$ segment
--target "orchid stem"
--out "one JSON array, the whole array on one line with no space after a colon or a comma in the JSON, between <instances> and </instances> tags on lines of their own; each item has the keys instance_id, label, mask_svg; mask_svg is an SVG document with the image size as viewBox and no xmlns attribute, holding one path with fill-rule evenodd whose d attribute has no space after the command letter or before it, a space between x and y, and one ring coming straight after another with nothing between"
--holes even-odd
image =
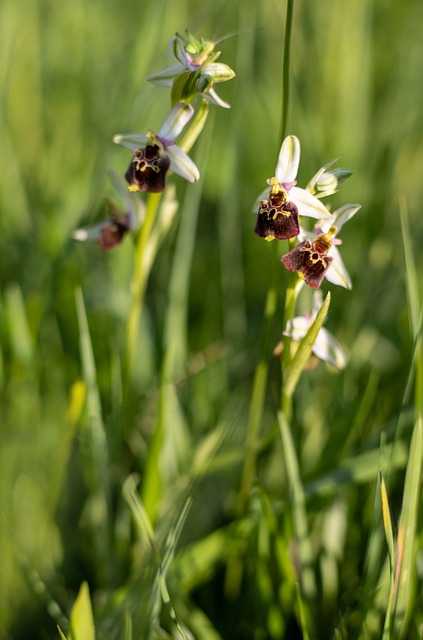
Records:
<instances>
[{"instance_id":1,"label":"orchid stem","mask_svg":"<svg viewBox=\"0 0 423 640\"><path fill-rule=\"evenodd\" d=\"M131 287L132 296L127 325L127 337L124 366L124 375L127 391L130 387L133 375L133 365L137 350L139 326L150 269L152 262L147 267L146 251L163 193L148 193L146 215L136 240L134 271ZM180 147L187 151L191 148L202 130L206 121L208 113L208 104L203 100L189 127L181 138Z\"/></svg>"},{"instance_id":2,"label":"orchid stem","mask_svg":"<svg viewBox=\"0 0 423 640\"><path fill-rule=\"evenodd\" d=\"M256 464L259 446L260 429L268 377L271 329L276 314L278 293L276 282L276 268L275 277L267 292L265 308L259 359L255 370L246 437L246 445L247 451L242 474L238 506L241 513L245 509L256 474ZM287 126L289 95L289 75L291 40L293 17L294 0L288 0L285 27L285 36L283 66L283 76L282 85L283 89L281 127L281 140L285 139ZM275 242L277 249L277 255L279 258L279 243Z\"/></svg>"},{"instance_id":3,"label":"orchid stem","mask_svg":"<svg viewBox=\"0 0 423 640\"><path fill-rule=\"evenodd\" d=\"M162 194L149 193L147 200L146 215L142 226L137 237L135 250L134 271L131 287L131 303L128 316L127 329L127 337L125 357L125 375L126 381L129 386L132 378L134 357L137 350L140 317L142 312L145 292L148 278L148 273L146 268L145 253L161 199Z\"/></svg>"},{"instance_id":4,"label":"orchid stem","mask_svg":"<svg viewBox=\"0 0 423 640\"><path fill-rule=\"evenodd\" d=\"M288 0L287 5L284 48L283 65L283 74L282 89L283 87L282 104L281 131L280 139L283 140L286 136L289 102L290 84L290 63L291 41L294 6L294 0Z\"/></svg>"},{"instance_id":5,"label":"orchid stem","mask_svg":"<svg viewBox=\"0 0 423 640\"><path fill-rule=\"evenodd\" d=\"M292 358L291 353L291 338L284 336L283 341L283 348L281 358L281 411L289 424L292 414L292 394L286 393L285 388L284 381L291 365ZM289 274L289 278L290 282L286 290L282 332L285 328L289 320L293 319L295 314L295 308L298 295L303 283L295 274ZM292 248L292 241L289 241L290 249Z\"/></svg>"}]
</instances>

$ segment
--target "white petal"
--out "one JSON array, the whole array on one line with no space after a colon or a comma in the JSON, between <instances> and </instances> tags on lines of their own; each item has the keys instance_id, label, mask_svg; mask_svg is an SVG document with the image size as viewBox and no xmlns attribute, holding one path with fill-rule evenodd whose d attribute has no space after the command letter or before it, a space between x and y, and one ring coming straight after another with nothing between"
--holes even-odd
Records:
<instances>
[{"instance_id":1,"label":"white petal","mask_svg":"<svg viewBox=\"0 0 423 640\"><path fill-rule=\"evenodd\" d=\"M270 198L269 197L269 193L270 189L268 186L258 197L255 201L251 211L256 214L257 214L261 200Z\"/></svg>"},{"instance_id":2,"label":"white petal","mask_svg":"<svg viewBox=\"0 0 423 640\"><path fill-rule=\"evenodd\" d=\"M148 77L147 81L160 86L171 86L175 77L176 77L185 71L185 67L179 63L178 65L174 65Z\"/></svg>"},{"instance_id":3,"label":"white petal","mask_svg":"<svg viewBox=\"0 0 423 640\"><path fill-rule=\"evenodd\" d=\"M197 182L200 176L198 168L188 155L179 147L176 145L170 145L167 150L167 154L171 161L171 169L180 176L192 183Z\"/></svg>"},{"instance_id":4,"label":"white petal","mask_svg":"<svg viewBox=\"0 0 423 640\"><path fill-rule=\"evenodd\" d=\"M298 211L300 216L305 216L318 219L329 219L333 221L332 215L321 202L321 201L305 190L298 187L293 187L289 192L289 198L297 205Z\"/></svg>"},{"instance_id":5,"label":"white petal","mask_svg":"<svg viewBox=\"0 0 423 640\"><path fill-rule=\"evenodd\" d=\"M100 239L102 230L106 227L110 225L110 222L106 221L93 225L89 227L76 229L72 234L72 236L75 240L82 241L96 241Z\"/></svg>"},{"instance_id":6,"label":"white petal","mask_svg":"<svg viewBox=\"0 0 423 640\"><path fill-rule=\"evenodd\" d=\"M127 182L115 171L113 169L109 169L108 172L109 178L115 190L118 194L125 204L125 209L131 212L134 208L134 197L129 191Z\"/></svg>"},{"instance_id":7,"label":"white petal","mask_svg":"<svg viewBox=\"0 0 423 640\"><path fill-rule=\"evenodd\" d=\"M313 319L315 317L322 306L323 302L323 294L321 290L322 289L316 289L313 295L313 311L312 315Z\"/></svg>"},{"instance_id":8,"label":"white petal","mask_svg":"<svg viewBox=\"0 0 423 640\"><path fill-rule=\"evenodd\" d=\"M170 41L168 46L168 50L169 54L174 60L179 62L183 65L184 69L189 69L190 67L185 48L182 40L179 35L175 35Z\"/></svg>"},{"instance_id":9,"label":"white petal","mask_svg":"<svg viewBox=\"0 0 423 640\"><path fill-rule=\"evenodd\" d=\"M347 355L341 346L330 332L323 327L322 327L319 332L312 349L313 353L321 360L328 362L338 369L344 369L347 363Z\"/></svg>"},{"instance_id":10,"label":"white petal","mask_svg":"<svg viewBox=\"0 0 423 640\"><path fill-rule=\"evenodd\" d=\"M226 108L231 108L231 105L223 100L216 92L212 87L211 89L210 89L206 92L202 94L205 100L211 104L214 104L221 107Z\"/></svg>"},{"instance_id":11,"label":"white petal","mask_svg":"<svg viewBox=\"0 0 423 640\"><path fill-rule=\"evenodd\" d=\"M333 262L328 270L325 275L326 279L333 284L343 287L347 289L352 289L352 285L350 277L346 269L342 259L341 255L336 246L332 246L329 252L329 256L333 257Z\"/></svg>"},{"instance_id":12,"label":"white petal","mask_svg":"<svg viewBox=\"0 0 423 640\"><path fill-rule=\"evenodd\" d=\"M285 330L283 331L283 335L290 338L295 341L299 341L304 338L313 321L313 318L307 318L304 316L299 316L292 319L288 320Z\"/></svg>"},{"instance_id":13,"label":"white petal","mask_svg":"<svg viewBox=\"0 0 423 640\"><path fill-rule=\"evenodd\" d=\"M300 232L297 237L298 241L302 242L307 239L311 241L315 239L316 235L316 232L307 230L300 226Z\"/></svg>"},{"instance_id":14,"label":"white petal","mask_svg":"<svg viewBox=\"0 0 423 640\"><path fill-rule=\"evenodd\" d=\"M337 162L338 162L340 158L336 158L325 165L319 169L309 182L306 188L312 193L314 192L316 183L323 174L323 173Z\"/></svg>"},{"instance_id":15,"label":"white petal","mask_svg":"<svg viewBox=\"0 0 423 640\"><path fill-rule=\"evenodd\" d=\"M223 63L213 62L215 63L210 63L201 68L201 72L211 78L215 82L223 82L232 79L236 75L234 71L227 65Z\"/></svg>"},{"instance_id":16,"label":"white petal","mask_svg":"<svg viewBox=\"0 0 423 640\"><path fill-rule=\"evenodd\" d=\"M192 106L184 102L178 102L172 109L163 124L158 134L158 137L168 140L175 140L177 137L194 114L194 110Z\"/></svg>"},{"instance_id":17,"label":"white petal","mask_svg":"<svg viewBox=\"0 0 423 640\"><path fill-rule=\"evenodd\" d=\"M337 209L334 213L334 223L337 227L339 232L343 225L351 219L357 212L361 208L361 204L347 204Z\"/></svg>"},{"instance_id":18,"label":"white petal","mask_svg":"<svg viewBox=\"0 0 423 640\"><path fill-rule=\"evenodd\" d=\"M116 134L113 138L113 142L121 145L133 151L140 147L144 147L149 141L148 137L144 134Z\"/></svg>"},{"instance_id":19,"label":"white petal","mask_svg":"<svg viewBox=\"0 0 423 640\"><path fill-rule=\"evenodd\" d=\"M133 193L129 191L127 182L114 170L110 169L108 172L110 180L114 188L124 203L124 208L128 216L128 228L132 229L136 229L140 226L144 219L146 206L143 200Z\"/></svg>"},{"instance_id":20,"label":"white petal","mask_svg":"<svg viewBox=\"0 0 423 640\"><path fill-rule=\"evenodd\" d=\"M286 137L282 144L279 155L276 169L275 176L281 184L293 182L297 175L300 157L300 142L296 136L291 135Z\"/></svg>"}]
</instances>

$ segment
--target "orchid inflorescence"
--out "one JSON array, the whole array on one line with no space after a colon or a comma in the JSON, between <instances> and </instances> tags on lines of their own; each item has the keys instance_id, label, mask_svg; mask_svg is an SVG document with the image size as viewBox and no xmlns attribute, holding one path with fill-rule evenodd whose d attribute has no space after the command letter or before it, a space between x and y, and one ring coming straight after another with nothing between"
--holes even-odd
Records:
<instances>
[{"instance_id":1,"label":"orchid inflorescence","mask_svg":"<svg viewBox=\"0 0 423 640\"><path fill-rule=\"evenodd\" d=\"M143 134L116 134L112 141L129 149L133 155L124 177L129 186L129 192L160 193L164 191L168 172L172 171L191 183L197 182L200 177L198 168L186 152L175 141L196 113L192 103L198 96L203 104L212 104L226 108L231 106L219 97L214 88L215 84L229 80L235 76L235 72L227 65L216 61L221 53L215 50L215 43L207 40L198 40L187 31L185 37L177 34L171 40L168 48L170 56L177 63L147 79L154 84L171 87L172 109L157 133L151 130ZM143 222L145 204L137 205L125 195L117 177L113 174L113 184L118 194L124 202L126 210L120 211L113 202L109 201L110 218L93 226L76 230L72 236L78 240L96 240L102 249L111 249L118 245L128 232L137 230Z\"/></svg>"},{"instance_id":2,"label":"orchid inflorescence","mask_svg":"<svg viewBox=\"0 0 423 640\"><path fill-rule=\"evenodd\" d=\"M297 274L299 287L303 282L313 289L318 290L324 278L333 284L352 289L351 280L337 247L343 242L337 237L344 224L353 217L360 208L360 204L347 204L332 212L322 203L321 199L334 194L345 180L351 175L350 171L340 168L334 168L335 160L322 167L312 178L304 189L295 186L300 157L300 143L296 136L290 135L282 142L274 177L267 180L268 188L261 193L254 206L254 212L258 212L254 232L268 241L297 239L298 243L281 257L281 261L287 270ZM313 347L316 356L338 368L344 368L346 361L346 357L341 347L327 330L321 327ZM283 334L295 342L303 339L311 326L317 313L316 306L321 301L320 292L316 291L312 314L286 319L286 326ZM317 221L312 231L305 229L301 224L301 217L315 218Z\"/></svg>"},{"instance_id":3,"label":"orchid inflorescence","mask_svg":"<svg viewBox=\"0 0 423 640\"><path fill-rule=\"evenodd\" d=\"M289 271L297 273L309 287L318 289L324 277L332 283L351 289L351 280L337 248L341 241L336 237L342 227L361 207L357 204L346 204L332 214L320 199L336 192L344 180L352 174L346 169L331 169L336 160L322 167L311 180L305 189L297 187L295 179L297 174L300 156L300 144L297 137L291 135L286 137L282 144L274 177L267 180L269 187L258 197L258 213L254 232L268 241L297 238L301 241L280 259ZM302 228L300 224L300 217L310 217L318 220L313 233Z\"/></svg>"}]
</instances>

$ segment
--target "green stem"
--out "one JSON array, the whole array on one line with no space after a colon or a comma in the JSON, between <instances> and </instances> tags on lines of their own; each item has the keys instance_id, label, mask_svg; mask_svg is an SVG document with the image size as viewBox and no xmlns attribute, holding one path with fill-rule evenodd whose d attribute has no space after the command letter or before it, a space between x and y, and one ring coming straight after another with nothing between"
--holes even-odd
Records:
<instances>
[{"instance_id":1,"label":"green stem","mask_svg":"<svg viewBox=\"0 0 423 640\"><path fill-rule=\"evenodd\" d=\"M240 492L239 509L243 511L249 496L256 472L256 462L259 445L260 428L268 377L269 361L269 346L271 331L277 308L277 302L278 292L276 284L276 268L275 277L267 292L259 358L254 377L248 424L247 425L246 443L247 451L242 475ZM288 0L286 17L283 68L283 91L281 125L281 141L285 137L287 124L289 96L289 74L291 39L293 16L294 0ZM279 257L279 243L275 243L277 250L277 256Z\"/></svg>"},{"instance_id":2,"label":"green stem","mask_svg":"<svg viewBox=\"0 0 423 640\"><path fill-rule=\"evenodd\" d=\"M131 288L132 297L127 324L127 337L124 366L124 377L128 391L132 377L134 357L136 356L140 317L142 313L145 293L152 261L147 266L145 258L146 252L161 199L162 193L157 194L149 193L147 200L146 216L136 240L134 270ZM178 143L185 151L189 151L204 127L208 113L208 104L203 101L194 117Z\"/></svg>"},{"instance_id":3,"label":"green stem","mask_svg":"<svg viewBox=\"0 0 423 640\"><path fill-rule=\"evenodd\" d=\"M283 349L281 359L281 411L289 424L292 412L292 395L286 393L284 382L290 367L292 358L291 353L291 339L285 336L283 340ZM289 274L289 284L286 290L282 332L285 328L288 321L294 318L295 314L295 306L302 283L295 274ZM290 240L290 249L292 243Z\"/></svg>"},{"instance_id":4,"label":"green stem","mask_svg":"<svg viewBox=\"0 0 423 640\"><path fill-rule=\"evenodd\" d=\"M137 237L135 250L134 271L131 287L132 298L127 323L127 338L125 356L125 378L127 383L131 382L133 361L137 350L137 342L139 327L139 323L142 311L145 293L148 277L148 270L145 263L145 251L147 247L161 198L162 194L156 194L150 193L147 200L146 215L142 226Z\"/></svg>"},{"instance_id":5,"label":"green stem","mask_svg":"<svg viewBox=\"0 0 423 640\"><path fill-rule=\"evenodd\" d=\"M284 52L283 63L283 87L282 106L281 129L280 140L285 139L287 126L289 101L290 62L291 41L294 5L294 0L288 0L287 5L285 32Z\"/></svg>"}]
</instances>

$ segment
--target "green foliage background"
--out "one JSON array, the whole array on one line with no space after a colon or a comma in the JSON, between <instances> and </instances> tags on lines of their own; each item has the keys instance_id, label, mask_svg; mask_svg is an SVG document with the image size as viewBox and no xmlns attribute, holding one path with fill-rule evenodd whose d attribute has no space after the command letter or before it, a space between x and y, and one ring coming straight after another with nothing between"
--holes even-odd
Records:
<instances>
[{"instance_id":1,"label":"green foliage background","mask_svg":"<svg viewBox=\"0 0 423 640\"><path fill-rule=\"evenodd\" d=\"M327 326L351 353L347 371L337 375L322 366L304 376L297 391L292 429L306 501L315 587L302 624L296 592L291 500L276 417L279 389L279 365L272 359L262 431L259 482L244 518L238 517L236 508L253 374L257 360L266 291L274 268L280 271L280 319L286 278L271 246L254 235L251 206L275 168L280 140L285 3L272 0L193 2L189 0L79 0L57 3L47 0L3 0L0 9L0 390L1 394L0 467L0 637L9 639L56 638L57 602L67 616L82 581L90 583L99 638L124 638L125 610L133 612L133 638L151 637L144 615L149 556L137 533L121 489L131 472L143 477L156 461L151 448L159 407L160 374L169 339L177 350L174 376L166 391L165 433L159 447L162 482L152 518L160 548L189 496L193 498L167 584L178 618L200 638L276 638L319 637L380 637L387 600L374 597L386 556L377 487L381 440L396 447L390 463L388 492L394 529L401 509L405 468L418 397L404 394L412 365L413 338L408 307L400 209L407 211L417 274L422 273L423 131L423 49L421 41L423 5L415 0L325 0L296 2L291 57L291 88L288 132L299 136L303 148L298 181L303 187L320 166L337 156L354 175L333 198L334 206L360 201L362 209L343 231L343 257L354 282L352 292L331 287L332 301ZM128 153L110 142L115 132L158 130L170 107L169 92L144 80L169 64L166 45L175 32L186 29L209 40L235 34L218 45L224 61L237 71L236 79L218 88L233 109L215 109L192 153L201 171L201 183L187 187L174 178L180 211L158 254L149 283L140 332L135 384L129 395L122 396L120 375L133 264L133 248L130 238L111 254L71 239L73 229L104 217L104 197L110 193L106 170L126 171ZM421 637L422 607L421 533L417 534L417 550L409 638ZM93 446L93 410L109 445L105 484L98 484L99 449ZM90 334L97 380L87 380L86 361ZM176 251L183 219L186 228L184 263ZM187 288L182 276L171 296L170 282L185 267L189 276ZM160 623L170 634L173 623L165 610ZM379 546L369 562L369 541L377 536ZM280 341L282 325L274 324L272 342ZM418 310L421 281L412 299ZM89 405L83 408L83 378ZM85 307L89 330L82 324Z\"/></svg>"}]
</instances>

